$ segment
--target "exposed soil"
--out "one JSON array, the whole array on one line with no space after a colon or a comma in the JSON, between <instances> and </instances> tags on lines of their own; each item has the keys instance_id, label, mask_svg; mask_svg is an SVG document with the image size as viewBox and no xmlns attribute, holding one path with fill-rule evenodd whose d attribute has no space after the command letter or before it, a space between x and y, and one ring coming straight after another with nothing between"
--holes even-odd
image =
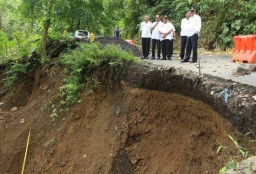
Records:
<instances>
[{"instance_id":1,"label":"exposed soil","mask_svg":"<svg viewBox=\"0 0 256 174\"><path fill-rule=\"evenodd\" d=\"M59 101L58 90L62 77L62 70L56 65L51 65L35 71L33 77L29 76L14 88L1 97L0 101L4 104L0 113L0 174L13 174L20 173L29 129L31 126L31 136L25 173L36 174L36 173L63 174L104 173L125 174L136 173L216 173L230 157L225 154L217 155L216 150L220 143L232 147L231 141L227 138L227 134L232 134L242 145L247 142L229 122L225 120L209 106L200 101L194 100L178 94L134 88L122 83L121 88L109 88L104 85L94 93L89 95L86 90L81 93L81 99L72 109L61 111L58 105ZM56 122L51 122L52 104L56 105L58 116ZM18 107L16 111L9 111L14 107ZM247 143L247 147L253 146ZM18 96L18 99L12 96Z\"/></svg>"},{"instance_id":2,"label":"exposed soil","mask_svg":"<svg viewBox=\"0 0 256 174\"><path fill-rule=\"evenodd\" d=\"M56 63L52 62L31 72L19 83L12 89L5 89L1 80L5 77L0 73L0 140L0 174L19 174L21 170L29 130L31 127L31 136L25 172L31 174L45 173L50 174L112 173L117 174L152 174L217 173L228 160L230 156L223 151L219 154L215 153L220 144L227 146L234 154L238 154L227 135L231 134L241 146L247 147L251 152L255 152L255 145L236 130L245 130L246 126L253 125L252 119L255 112L247 107L239 107L227 106L218 98L218 104L210 93L212 90L217 91L222 89L224 85L229 85L233 82L225 82L212 78L207 81L179 73L173 69L154 68L139 64L126 66L124 81L119 85L109 85L104 77L108 77L107 71L103 72L101 88L93 93L88 93L85 88L81 93L81 97L78 103L69 108L60 108L59 88L63 78L63 71ZM120 39L99 38L100 43L104 45L110 43L120 44L123 49L132 51L135 55L140 54L140 50ZM65 49L67 45L63 44L51 54L54 58L59 55L59 51ZM51 117L54 107L57 111L57 119L53 122ZM246 93L254 94L255 89L248 87ZM230 114L233 109L239 111L240 116ZM242 101L246 103L252 103L251 99ZM242 94L240 90L238 94L233 93L234 97ZM232 126L227 120L231 121L236 127ZM234 102L233 97L230 103ZM236 86L233 91L237 91ZM213 108L206 104L211 104Z\"/></svg>"}]
</instances>

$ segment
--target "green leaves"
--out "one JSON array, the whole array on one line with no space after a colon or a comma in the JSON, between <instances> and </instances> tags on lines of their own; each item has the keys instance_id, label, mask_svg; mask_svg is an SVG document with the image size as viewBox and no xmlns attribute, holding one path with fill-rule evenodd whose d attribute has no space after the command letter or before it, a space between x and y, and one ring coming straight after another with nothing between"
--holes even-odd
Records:
<instances>
[{"instance_id":1,"label":"green leaves","mask_svg":"<svg viewBox=\"0 0 256 174\"><path fill-rule=\"evenodd\" d=\"M79 97L79 93L85 82L88 86L90 91L95 89L99 84L99 82L96 75L98 71L101 71L103 67L101 67L106 65L112 67L114 71L121 74L121 71L119 71L119 67L121 69L124 61L135 61L135 58L129 53L122 50L120 46L114 45L108 45L101 50L98 44L84 44L79 48L69 53L63 55L60 59L60 64L66 69L66 73L67 77L65 77L63 81L63 85L60 87L60 91L62 99L61 104L64 105L69 105L73 104L77 101Z\"/></svg>"},{"instance_id":2,"label":"green leaves","mask_svg":"<svg viewBox=\"0 0 256 174\"><path fill-rule=\"evenodd\" d=\"M29 64L12 63L11 63L7 69L6 69L4 74L5 74L4 82L5 86L10 87L14 85L18 80L19 79L27 72L28 68L28 66Z\"/></svg>"},{"instance_id":3,"label":"green leaves","mask_svg":"<svg viewBox=\"0 0 256 174\"><path fill-rule=\"evenodd\" d=\"M228 162L228 169L233 169L231 170L235 169L235 163L233 159L231 157L230 160Z\"/></svg>"},{"instance_id":4,"label":"green leaves","mask_svg":"<svg viewBox=\"0 0 256 174\"><path fill-rule=\"evenodd\" d=\"M227 167L226 166L222 168L221 169L219 172L219 174L226 174Z\"/></svg>"},{"instance_id":5,"label":"green leaves","mask_svg":"<svg viewBox=\"0 0 256 174\"><path fill-rule=\"evenodd\" d=\"M191 6L194 0L188 0L189 5Z\"/></svg>"},{"instance_id":6,"label":"green leaves","mask_svg":"<svg viewBox=\"0 0 256 174\"><path fill-rule=\"evenodd\" d=\"M237 141L230 135L227 136L232 140L233 143L239 151L243 158L247 158L248 156L249 151L245 148L240 146L239 145Z\"/></svg>"},{"instance_id":7,"label":"green leaves","mask_svg":"<svg viewBox=\"0 0 256 174\"><path fill-rule=\"evenodd\" d=\"M248 34L253 32L251 27L249 33L247 26L251 24L255 19L251 21L252 16L255 16L251 11L254 7L253 3L256 1L252 0L248 0L245 4L245 1L227 0L205 0L200 2L196 5L199 7L199 11L202 17L203 24L210 21L212 22L212 25L203 25L203 30L201 35L201 39L202 38L208 37L208 33L216 33L218 37L215 37L209 41L205 40L205 45L209 44L214 45L218 44L224 49L228 48L233 46L233 38L235 35Z\"/></svg>"}]
</instances>

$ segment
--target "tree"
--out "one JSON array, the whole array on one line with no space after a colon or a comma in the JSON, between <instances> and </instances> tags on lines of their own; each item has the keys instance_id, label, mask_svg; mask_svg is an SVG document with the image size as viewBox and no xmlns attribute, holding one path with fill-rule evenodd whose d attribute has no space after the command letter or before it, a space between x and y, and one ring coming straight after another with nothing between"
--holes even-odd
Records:
<instances>
[{"instance_id":1,"label":"tree","mask_svg":"<svg viewBox=\"0 0 256 174\"><path fill-rule=\"evenodd\" d=\"M54 0L46 0L48 1L46 7L46 16L45 18L43 32L41 42L40 50L40 54L42 58L47 57L46 48L47 40L47 36L51 21L51 17L52 11Z\"/></svg>"}]
</instances>

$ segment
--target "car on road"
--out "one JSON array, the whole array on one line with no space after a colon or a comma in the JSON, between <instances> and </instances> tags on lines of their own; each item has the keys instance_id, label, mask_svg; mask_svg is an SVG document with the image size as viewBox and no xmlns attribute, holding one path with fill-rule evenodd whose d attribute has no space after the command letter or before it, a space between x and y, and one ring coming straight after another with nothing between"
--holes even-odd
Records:
<instances>
[{"instance_id":1,"label":"car on road","mask_svg":"<svg viewBox=\"0 0 256 174\"><path fill-rule=\"evenodd\" d=\"M75 36L73 36L77 39L84 41L89 41L90 37L90 33L88 31L84 30L78 30L75 32Z\"/></svg>"}]
</instances>

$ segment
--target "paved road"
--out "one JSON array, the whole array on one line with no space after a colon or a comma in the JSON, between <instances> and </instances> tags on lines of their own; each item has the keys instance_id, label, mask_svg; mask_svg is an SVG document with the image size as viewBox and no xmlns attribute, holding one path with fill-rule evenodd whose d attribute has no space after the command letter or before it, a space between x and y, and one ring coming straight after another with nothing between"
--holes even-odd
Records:
<instances>
[{"instance_id":1,"label":"paved road","mask_svg":"<svg viewBox=\"0 0 256 174\"><path fill-rule=\"evenodd\" d=\"M234 74L239 66L241 66L240 64L231 62L231 56L220 56L212 55L214 56L208 55L202 55L200 56L199 56L202 74L208 74L214 76L232 80L235 82L238 82L244 84L248 84L254 86L256 86L256 72L254 72L248 75L242 75L244 76ZM176 60L178 59L174 57L172 61L168 60L144 60L144 61L153 63L154 64L169 67L181 68L182 69L191 71L197 73L199 73L198 62L197 64L193 63L180 63L180 60ZM250 65L246 64L242 65L247 67Z\"/></svg>"}]
</instances>

